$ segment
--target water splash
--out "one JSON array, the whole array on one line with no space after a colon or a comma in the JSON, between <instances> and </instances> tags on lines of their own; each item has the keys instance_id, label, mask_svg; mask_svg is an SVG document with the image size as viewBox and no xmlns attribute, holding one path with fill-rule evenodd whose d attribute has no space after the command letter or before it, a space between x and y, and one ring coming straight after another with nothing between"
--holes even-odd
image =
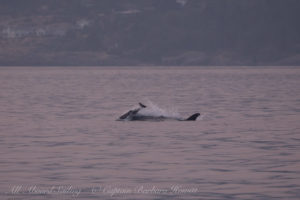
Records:
<instances>
[{"instance_id":1,"label":"water splash","mask_svg":"<svg viewBox=\"0 0 300 200\"><path fill-rule=\"evenodd\" d=\"M180 119L182 118L175 107L169 108L164 108L160 107L156 104L151 101L148 100L146 106L148 106L137 113L140 115L146 116L161 117L172 118L176 119Z\"/></svg>"}]
</instances>

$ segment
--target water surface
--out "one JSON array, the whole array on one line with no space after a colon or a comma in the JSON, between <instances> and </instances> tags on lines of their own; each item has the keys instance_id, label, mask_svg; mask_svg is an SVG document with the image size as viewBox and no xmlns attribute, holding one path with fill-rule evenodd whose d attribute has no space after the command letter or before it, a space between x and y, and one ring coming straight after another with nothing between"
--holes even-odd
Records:
<instances>
[{"instance_id":1,"label":"water surface","mask_svg":"<svg viewBox=\"0 0 300 200\"><path fill-rule=\"evenodd\" d=\"M75 67L20 67L0 68L0 191L1 199L185 199L300 199L300 68L221 68L146 68L115 67L111 68ZM120 115L135 106L138 102L153 103L168 112L177 113L184 117L199 111L202 116L195 122L168 121L160 122L125 122L115 121ZM19 191L14 191L19 185Z\"/></svg>"}]
</instances>

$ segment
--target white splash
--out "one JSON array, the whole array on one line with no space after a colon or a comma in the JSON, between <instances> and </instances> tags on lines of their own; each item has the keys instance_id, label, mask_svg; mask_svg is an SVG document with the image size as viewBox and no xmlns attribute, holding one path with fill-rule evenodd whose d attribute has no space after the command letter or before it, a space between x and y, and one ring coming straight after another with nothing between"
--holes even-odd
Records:
<instances>
[{"instance_id":1,"label":"white splash","mask_svg":"<svg viewBox=\"0 0 300 200\"><path fill-rule=\"evenodd\" d=\"M176 108L162 108L150 101L147 101L146 108L140 110L138 114L141 115L145 116L162 117L172 118L176 119L180 119L181 117L179 113L178 113Z\"/></svg>"}]
</instances>

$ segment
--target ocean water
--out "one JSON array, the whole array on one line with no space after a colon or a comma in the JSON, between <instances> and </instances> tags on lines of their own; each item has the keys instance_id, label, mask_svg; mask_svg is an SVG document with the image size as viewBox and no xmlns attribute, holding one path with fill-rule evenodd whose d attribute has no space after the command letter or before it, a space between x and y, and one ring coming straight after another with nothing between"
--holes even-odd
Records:
<instances>
[{"instance_id":1,"label":"ocean water","mask_svg":"<svg viewBox=\"0 0 300 200\"><path fill-rule=\"evenodd\" d=\"M173 199L300 199L300 68L250 67L169 67L161 68L139 67L15 67L1 67L0 75L0 199L18 200L33 199ZM186 117L196 112L202 113L197 121L163 121L159 122L139 121L115 121L120 115L137 106L138 102L151 105L164 114Z\"/></svg>"}]
</instances>

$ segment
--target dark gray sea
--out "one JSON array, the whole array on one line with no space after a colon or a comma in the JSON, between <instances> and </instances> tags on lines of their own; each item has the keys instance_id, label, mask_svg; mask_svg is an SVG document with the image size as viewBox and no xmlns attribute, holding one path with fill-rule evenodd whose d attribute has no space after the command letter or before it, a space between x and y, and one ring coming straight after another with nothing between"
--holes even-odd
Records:
<instances>
[{"instance_id":1,"label":"dark gray sea","mask_svg":"<svg viewBox=\"0 0 300 200\"><path fill-rule=\"evenodd\" d=\"M285 199L300 200L300 68L278 67L154 67L101 67L0 67L0 199L8 200L73 199L159 199L163 200L184 199L222 200L227 199L250 200ZM138 101L149 106L156 115L187 117L197 111L202 115L195 121L115 121L118 117L138 105Z\"/></svg>"}]
</instances>

